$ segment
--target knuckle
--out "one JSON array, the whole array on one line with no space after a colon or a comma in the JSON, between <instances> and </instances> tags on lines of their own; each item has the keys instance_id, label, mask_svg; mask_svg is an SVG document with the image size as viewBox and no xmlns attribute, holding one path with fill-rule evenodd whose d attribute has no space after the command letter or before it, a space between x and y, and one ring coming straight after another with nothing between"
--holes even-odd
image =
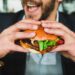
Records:
<instances>
[{"instance_id":1,"label":"knuckle","mask_svg":"<svg viewBox=\"0 0 75 75\"><path fill-rule=\"evenodd\" d=\"M60 32L61 35L64 36L67 34L63 31L64 32Z\"/></svg>"},{"instance_id":2,"label":"knuckle","mask_svg":"<svg viewBox=\"0 0 75 75\"><path fill-rule=\"evenodd\" d=\"M62 28L63 26L63 24L61 23L59 23L59 27Z\"/></svg>"},{"instance_id":3,"label":"knuckle","mask_svg":"<svg viewBox=\"0 0 75 75\"><path fill-rule=\"evenodd\" d=\"M54 24L58 26L56 27L62 28L64 26L62 24L57 22L57 23Z\"/></svg>"},{"instance_id":4,"label":"knuckle","mask_svg":"<svg viewBox=\"0 0 75 75\"><path fill-rule=\"evenodd\" d=\"M16 32L11 35L13 39L14 38L18 35L18 32Z\"/></svg>"},{"instance_id":5,"label":"knuckle","mask_svg":"<svg viewBox=\"0 0 75 75\"><path fill-rule=\"evenodd\" d=\"M16 33L9 34L7 37L8 40L13 40L16 36L17 33L15 32Z\"/></svg>"},{"instance_id":6,"label":"knuckle","mask_svg":"<svg viewBox=\"0 0 75 75\"><path fill-rule=\"evenodd\" d=\"M16 28L20 28L20 27L22 24L23 23L19 22L15 24Z\"/></svg>"}]
</instances>

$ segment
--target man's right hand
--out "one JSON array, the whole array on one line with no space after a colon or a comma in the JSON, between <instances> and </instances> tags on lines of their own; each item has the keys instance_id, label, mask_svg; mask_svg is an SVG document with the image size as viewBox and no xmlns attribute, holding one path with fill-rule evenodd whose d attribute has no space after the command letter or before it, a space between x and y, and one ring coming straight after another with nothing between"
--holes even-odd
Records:
<instances>
[{"instance_id":1,"label":"man's right hand","mask_svg":"<svg viewBox=\"0 0 75 75\"><path fill-rule=\"evenodd\" d=\"M23 47L20 46L15 44L15 40L19 39L30 38L35 36L35 33L32 33L20 32L20 30L30 29L34 30L38 29L38 25L42 24L38 21L30 20L23 20L21 21L20 21L17 23L9 27L2 32L0 34L0 58L5 56L7 54L12 51L25 52L30 52L28 50L23 48Z\"/></svg>"}]
</instances>

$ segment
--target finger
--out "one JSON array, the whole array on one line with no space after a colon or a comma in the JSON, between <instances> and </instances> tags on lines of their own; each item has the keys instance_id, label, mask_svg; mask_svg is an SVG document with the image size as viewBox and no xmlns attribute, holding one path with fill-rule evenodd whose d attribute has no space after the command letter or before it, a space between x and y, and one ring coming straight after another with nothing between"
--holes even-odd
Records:
<instances>
[{"instance_id":1,"label":"finger","mask_svg":"<svg viewBox=\"0 0 75 75\"><path fill-rule=\"evenodd\" d=\"M40 25L41 23L41 21L34 20L30 19L23 19L21 22L27 23Z\"/></svg>"},{"instance_id":2,"label":"finger","mask_svg":"<svg viewBox=\"0 0 75 75\"><path fill-rule=\"evenodd\" d=\"M13 32L21 30L30 29L34 30L38 29L38 25L41 23L37 22L35 24L32 20L32 24L27 22L27 23L21 21L17 23L4 30L3 33L6 34L8 33L9 35L12 31Z\"/></svg>"},{"instance_id":3,"label":"finger","mask_svg":"<svg viewBox=\"0 0 75 75\"><path fill-rule=\"evenodd\" d=\"M17 28L22 29L20 28L25 29L33 29L34 30L38 28L38 26L42 23L39 21L29 19L31 20L27 19L24 19L26 20L22 20L21 22L18 22L22 24L16 24Z\"/></svg>"},{"instance_id":4,"label":"finger","mask_svg":"<svg viewBox=\"0 0 75 75\"><path fill-rule=\"evenodd\" d=\"M53 25L53 23L58 23L54 21L41 21L42 23L43 28L44 27L48 27L49 28L50 26L50 29Z\"/></svg>"},{"instance_id":5,"label":"finger","mask_svg":"<svg viewBox=\"0 0 75 75\"><path fill-rule=\"evenodd\" d=\"M44 31L50 34L53 34L64 37L65 36L69 35L67 34L65 34L67 33L59 29L51 29L45 28Z\"/></svg>"},{"instance_id":6,"label":"finger","mask_svg":"<svg viewBox=\"0 0 75 75\"><path fill-rule=\"evenodd\" d=\"M60 23L54 21L53 23L53 21L49 22L46 21L45 23L43 20L42 25L43 27L54 28L64 29L67 28L67 27Z\"/></svg>"},{"instance_id":7,"label":"finger","mask_svg":"<svg viewBox=\"0 0 75 75\"><path fill-rule=\"evenodd\" d=\"M52 52L58 52L67 51L68 50L68 46L66 45L59 45L61 46L57 46L56 48L51 51Z\"/></svg>"},{"instance_id":8,"label":"finger","mask_svg":"<svg viewBox=\"0 0 75 75\"><path fill-rule=\"evenodd\" d=\"M27 33L23 32L15 32L17 33L13 33L13 34L9 36L14 40L27 38L31 38L35 36L35 33L33 32L25 32Z\"/></svg>"},{"instance_id":9,"label":"finger","mask_svg":"<svg viewBox=\"0 0 75 75\"><path fill-rule=\"evenodd\" d=\"M21 30L30 29L35 30L39 27L36 25L26 24L22 22L16 24L12 26L11 26L3 31L5 33L9 32L7 33L9 33Z\"/></svg>"},{"instance_id":10,"label":"finger","mask_svg":"<svg viewBox=\"0 0 75 75\"><path fill-rule=\"evenodd\" d=\"M17 24L16 23L16 28L19 30L31 29L34 30L38 29L38 25L37 24L33 24L21 22Z\"/></svg>"},{"instance_id":11,"label":"finger","mask_svg":"<svg viewBox=\"0 0 75 75\"><path fill-rule=\"evenodd\" d=\"M73 35L74 35L74 31L73 33L69 28L65 26L61 23L55 22L50 22L48 21L44 22L43 20L42 25L43 27L52 28L56 29L55 28L61 29L67 32L72 34Z\"/></svg>"},{"instance_id":12,"label":"finger","mask_svg":"<svg viewBox=\"0 0 75 75\"><path fill-rule=\"evenodd\" d=\"M70 55L75 56L75 47L73 43L73 45L71 44L66 45L68 44L64 45L61 45L51 51L52 52L60 52L64 51L69 53Z\"/></svg>"},{"instance_id":13,"label":"finger","mask_svg":"<svg viewBox=\"0 0 75 75\"><path fill-rule=\"evenodd\" d=\"M28 49L24 49L24 48L18 45L12 45L12 49L11 47L12 51L23 52L29 52L29 50Z\"/></svg>"}]
</instances>

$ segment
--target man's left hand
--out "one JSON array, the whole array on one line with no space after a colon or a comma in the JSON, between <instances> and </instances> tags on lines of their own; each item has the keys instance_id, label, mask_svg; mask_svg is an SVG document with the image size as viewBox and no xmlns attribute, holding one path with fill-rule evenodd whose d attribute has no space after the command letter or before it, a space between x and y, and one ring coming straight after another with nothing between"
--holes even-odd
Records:
<instances>
[{"instance_id":1,"label":"man's left hand","mask_svg":"<svg viewBox=\"0 0 75 75\"><path fill-rule=\"evenodd\" d=\"M63 54L64 55L67 57L72 59L75 60L75 33L72 31L67 27L61 23L60 23L53 21L52 22L48 21L42 21L42 26L44 27L44 31L50 34L54 34L58 36L60 36L64 39L65 43L63 45L59 45L58 47L51 51L54 52L62 52ZM65 53L65 52L66 52L67 53ZM63 53L63 52L64 52L64 53Z\"/></svg>"}]
</instances>

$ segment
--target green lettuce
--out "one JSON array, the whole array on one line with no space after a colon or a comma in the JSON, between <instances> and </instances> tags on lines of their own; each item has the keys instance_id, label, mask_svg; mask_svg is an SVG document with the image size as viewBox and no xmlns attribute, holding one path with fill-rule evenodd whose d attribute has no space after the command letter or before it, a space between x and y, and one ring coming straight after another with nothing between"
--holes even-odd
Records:
<instances>
[{"instance_id":1,"label":"green lettuce","mask_svg":"<svg viewBox=\"0 0 75 75\"><path fill-rule=\"evenodd\" d=\"M50 46L51 47L56 45L56 41L54 40L49 41L51 40L40 41L40 39L38 42L39 46L39 50L42 51L46 49L48 49L46 48Z\"/></svg>"}]
</instances>

